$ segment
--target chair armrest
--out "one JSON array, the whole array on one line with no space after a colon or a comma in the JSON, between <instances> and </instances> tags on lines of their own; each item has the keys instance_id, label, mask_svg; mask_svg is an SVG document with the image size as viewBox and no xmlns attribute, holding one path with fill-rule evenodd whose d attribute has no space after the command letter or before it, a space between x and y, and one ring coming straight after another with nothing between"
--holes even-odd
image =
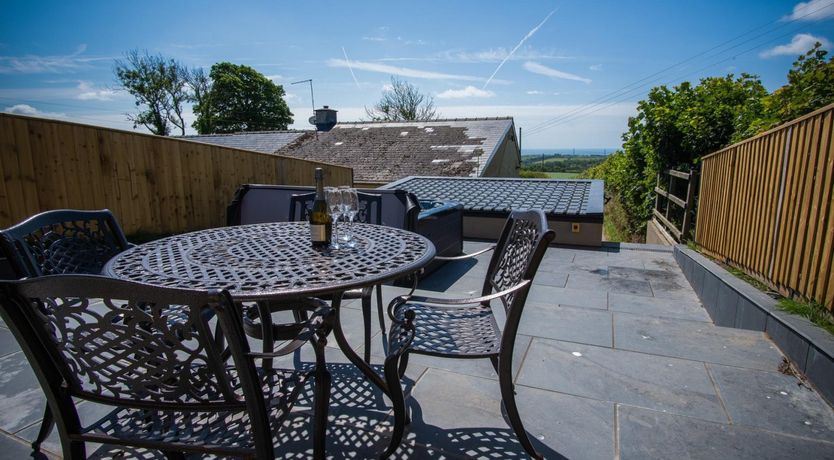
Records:
<instances>
[{"instance_id":1,"label":"chair armrest","mask_svg":"<svg viewBox=\"0 0 834 460\"><path fill-rule=\"evenodd\" d=\"M493 245L473 253L456 256L436 256L433 260L444 261L450 261L463 260L478 256L482 254L495 249L496 245Z\"/></svg>"},{"instance_id":2,"label":"chair armrest","mask_svg":"<svg viewBox=\"0 0 834 460\"><path fill-rule=\"evenodd\" d=\"M501 297L516 291L530 284L532 280L525 280L508 289L485 296L459 299L448 299L406 295L397 297L389 304L389 309L396 304L402 304L410 302L455 306L460 305L467 305L485 302L491 300Z\"/></svg>"}]
</instances>

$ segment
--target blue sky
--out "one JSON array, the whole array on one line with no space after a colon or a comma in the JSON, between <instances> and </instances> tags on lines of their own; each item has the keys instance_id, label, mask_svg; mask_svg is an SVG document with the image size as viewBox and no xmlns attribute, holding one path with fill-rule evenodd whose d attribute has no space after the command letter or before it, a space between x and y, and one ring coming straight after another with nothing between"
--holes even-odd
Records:
<instances>
[{"instance_id":1,"label":"blue sky","mask_svg":"<svg viewBox=\"0 0 834 460\"><path fill-rule=\"evenodd\" d=\"M434 96L439 113L445 117L514 116L526 148L617 148L629 117L651 86L743 71L759 75L769 91L784 84L792 61L815 41L834 42L834 0L784 1L560 1L502 2L449 0L413 2L129 2L5 1L0 22L0 110L69 119L132 130L124 114L133 110L133 98L119 89L113 75L113 61L129 49L143 49L176 59L189 66L209 67L220 60L249 65L285 87L297 128L307 129L311 108L309 86L289 83L313 78L316 104L338 108L340 121L365 119L364 107L374 105L394 74Z\"/></svg>"}]
</instances>

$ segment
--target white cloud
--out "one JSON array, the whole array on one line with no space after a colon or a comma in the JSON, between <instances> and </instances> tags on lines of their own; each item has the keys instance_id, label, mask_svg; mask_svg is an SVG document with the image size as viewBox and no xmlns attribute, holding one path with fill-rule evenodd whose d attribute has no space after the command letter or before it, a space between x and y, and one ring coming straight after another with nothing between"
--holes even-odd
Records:
<instances>
[{"instance_id":1,"label":"white cloud","mask_svg":"<svg viewBox=\"0 0 834 460\"><path fill-rule=\"evenodd\" d=\"M274 74L276 75L266 75L265 77L273 82L283 80L286 78L284 76L279 74Z\"/></svg>"},{"instance_id":2,"label":"white cloud","mask_svg":"<svg viewBox=\"0 0 834 460\"><path fill-rule=\"evenodd\" d=\"M495 96L494 92L477 88L473 86L467 86L466 88L457 90L453 89L449 89L435 95L439 99L449 99L472 98L470 97L479 98L487 98Z\"/></svg>"},{"instance_id":3,"label":"white cloud","mask_svg":"<svg viewBox=\"0 0 834 460\"><path fill-rule=\"evenodd\" d=\"M798 3L793 9L792 14L786 17L787 20L796 20L809 21L822 20L830 18L834 18L834 4L829 0L809 0L811 1Z\"/></svg>"},{"instance_id":4,"label":"white cloud","mask_svg":"<svg viewBox=\"0 0 834 460\"><path fill-rule=\"evenodd\" d=\"M118 94L118 91L106 88L98 89L93 86L90 82L84 81L80 81L78 85L78 90L82 91L75 97L80 100L91 100L108 101Z\"/></svg>"},{"instance_id":5,"label":"white cloud","mask_svg":"<svg viewBox=\"0 0 834 460\"><path fill-rule=\"evenodd\" d=\"M46 73L61 73L81 70L90 67L90 63L95 61L112 59L105 57L80 57L86 50L86 45L80 45L75 52L67 55L47 56L32 55L18 56L0 56L0 74L6 74L19 73L23 74Z\"/></svg>"},{"instance_id":6,"label":"white cloud","mask_svg":"<svg viewBox=\"0 0 834 460\"><path fill-rule=\"evenodd\" d=\"M422 70L376 63L341 59L331 59L327 61L327 65L331 67L343 67L368 71L414 78L444 80L482 81L485 79L473 76L449 74Z\"/></svg>"},{"instance_id":7,"label":"white cloud","mask_svg":"<svg viewBox=\"0 0 834 460\"><path fill-rule=\"evenodd\" d=\"M789 44L779 45L767 50L763 51L758 55L762 58L766 58L784 55L797 56L803 54L813 47L816 42L820 42L826 49L832 45L825 37L817 37L810 34L798 34L794 36Z\"/></svg>"},{"instance_id":8,"label":"white cloud","mask_svg":"<svg viewBox=\"0 0 834 460\"><path fill-rule=\"evenodd\" d=\"M17 104L12 106L3 108L3 111L7 113L22 115L36 116L50 118L65 118L67 114L61 113L47 112L43 112L27 104Z\"/></svg>"},{"instance_id":9,"label":"white cloud","mask_svg":"<svg viewBox=\"0 0 834 460\"><path fill-rule=\"evenodd\" d=\"M363 39L361 40L369 41L380 42L387 41L387 38L383 37L373 36L365 36L361 38Z\"/></svg>"},{"instance_id":10,"label":"white cloud","mask_svg":"<svg viewBox=\"0 0 834 460\"><path fill-rule=\"evenodd\" d=\"M527 93L525 94L532 95L559 95L562 93L556 92L549 92L537 90L529 90L525 92Z\"/></svg>"},{"instance_id":11,"label":"white cloud","mask_svg":"<svg viewBox=\"0 0 834 460\"><path fill-rule=\"evenodd\" d=\"M578 81L588 84L593 80L573 74L557 70L532 61L528 61L523 64L524 69L530 72L554 78Z\"/></svg>"},{"instance_id":12,"label":"white cloud","mask_svg":"<svg viewBox=\"0 0 834 460\"><path fill-rule=\"evenodd\" d=\"M589 70L594 71L599 71L603 69L603 65L601 64L594 64L589 67Z\"/></svg>"}]
</instances>

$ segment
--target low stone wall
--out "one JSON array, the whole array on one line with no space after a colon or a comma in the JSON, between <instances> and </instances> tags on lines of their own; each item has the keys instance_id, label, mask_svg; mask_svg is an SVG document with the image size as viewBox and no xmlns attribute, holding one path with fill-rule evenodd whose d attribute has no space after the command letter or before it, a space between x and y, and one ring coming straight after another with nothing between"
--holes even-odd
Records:
<instances>
[{"instance_id":1,"label":"low stone wall","mask_svg":"<svg viewBox=\"0 0 834 460\"><path fill-rule=\"evenodd\" d=\"M732 274L702 255L682 245L676 245L674 249L674 257L715 324L720 326L762 331L767 333L783 352L830 403L834 404L834 337L805 318L779 310L775 300Z\"/></svg>"}]
</instances>

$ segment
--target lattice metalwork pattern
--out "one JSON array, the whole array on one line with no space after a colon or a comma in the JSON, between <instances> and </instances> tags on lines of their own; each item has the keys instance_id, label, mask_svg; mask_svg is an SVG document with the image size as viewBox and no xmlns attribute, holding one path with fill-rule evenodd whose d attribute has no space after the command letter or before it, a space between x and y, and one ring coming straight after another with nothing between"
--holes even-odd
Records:
<instances>
[{"instance_id":1,"label":"lattice metalwork pattern","mask_svg":"<svg viewBox=\"0 0 834 460\"><path fill-rule=\"evenodd\" d=\"M26 251L30 253L42 275L73 273L98 274L109 259L124 249L110 230L106 223L100 220L79 220L58 222L41 227L22 238L20 244L24 245Z\"/></svg>"},{"instance_id":2,"label":"lattice metalwork pattern","mask_svg":"<svg viewBox=\"0 0 834 460\"><path fill-rule=\"evenodd\" d=\"M535 222L523 219L515 219L512 223L510 234L504 246L498 255L499 259L494 271L489 278L495 292L499 292L517 285L522 279L529 266L532 253L536 246L539 236L539 230ZM501 298L505 309L509 309L515 294L511 293Z\"/></svg>"},{"instance_id":3,"label":"lattice metalwork pattern","mask_svg":"<svg viewBox=\"0 0 834 460\"><path fill-rule=\"evenodd\" d=\"M500 340L501 334L493 315L491 308L482 305L468 306L445 307L421 304L411 304L407 303L398 307L395 317L402 319L405 311L410 310L415 312L413 339L410 346L410 350L435 354L464 355L483 355L496 354L500 349ZM400 330L405 324L396 322L392 324L391 335L396 336L408 334Z\"/></svg>"},{"instance_id":4,"label":"lattice metalwork pattern","mask_svg":"<svg viewBox=\"0 0 834 460\"><path fill-rule=\"evenodd\" d=\"M229 375L218 370L225 368L216 355L213 359L207 350L211 336L207 322L208 307L198 306L191 308L180 306L176 309L177 321L169 320L170 304L139 303L115 299L103 299L96 301L84 298L46 298L35 304L49 329L58 351L63 356L78 389L90 393L124 399L138 399L157 402L188 403L238 400L232 392Z\"/></svg>"},{"instance_id":5,"label":"lattice metalwork pattern","mask_svg":"<svg viewBox=\"0 0 834 460\"><path fill-rule=\"evenodd\" d=\"M124 252L109 263L105 270L112 276L161 286L204 289L228 289L238 298L265 296L295 296L337 292L355 287L371 285L419 269L434 257L434 247L428 240L417 234L389 227L356 223L353 230L358 243L355 248L319 251L311 248L308 223L292 222L226 227L180 235L145 244Z\"/></svg>"},{"instance_id":6,"label":"lattice metalwork pattern","mask_svg":"<svg viewBox=\"0 0 834 460\"><path fill-rule=\"evenodd\" d=\"M251 426L248 414L244 411L152 411L126 408L114 411L90 427L86 432L98 432L121 439L132 439L156 442L165 442L175 438L180 443L194 445L209 449L216 448L252 448L252 438ZM291 408L288 402L296 400L304 386L309 374L292 371L258 369L262 381L269 419L276 424L287 416ZM236 393L240 393L239 382L235 377L234 369L227 369L233 378L231 382ZM277 435L275 445L279 445Z\"/></svg>"}]
</instances>

